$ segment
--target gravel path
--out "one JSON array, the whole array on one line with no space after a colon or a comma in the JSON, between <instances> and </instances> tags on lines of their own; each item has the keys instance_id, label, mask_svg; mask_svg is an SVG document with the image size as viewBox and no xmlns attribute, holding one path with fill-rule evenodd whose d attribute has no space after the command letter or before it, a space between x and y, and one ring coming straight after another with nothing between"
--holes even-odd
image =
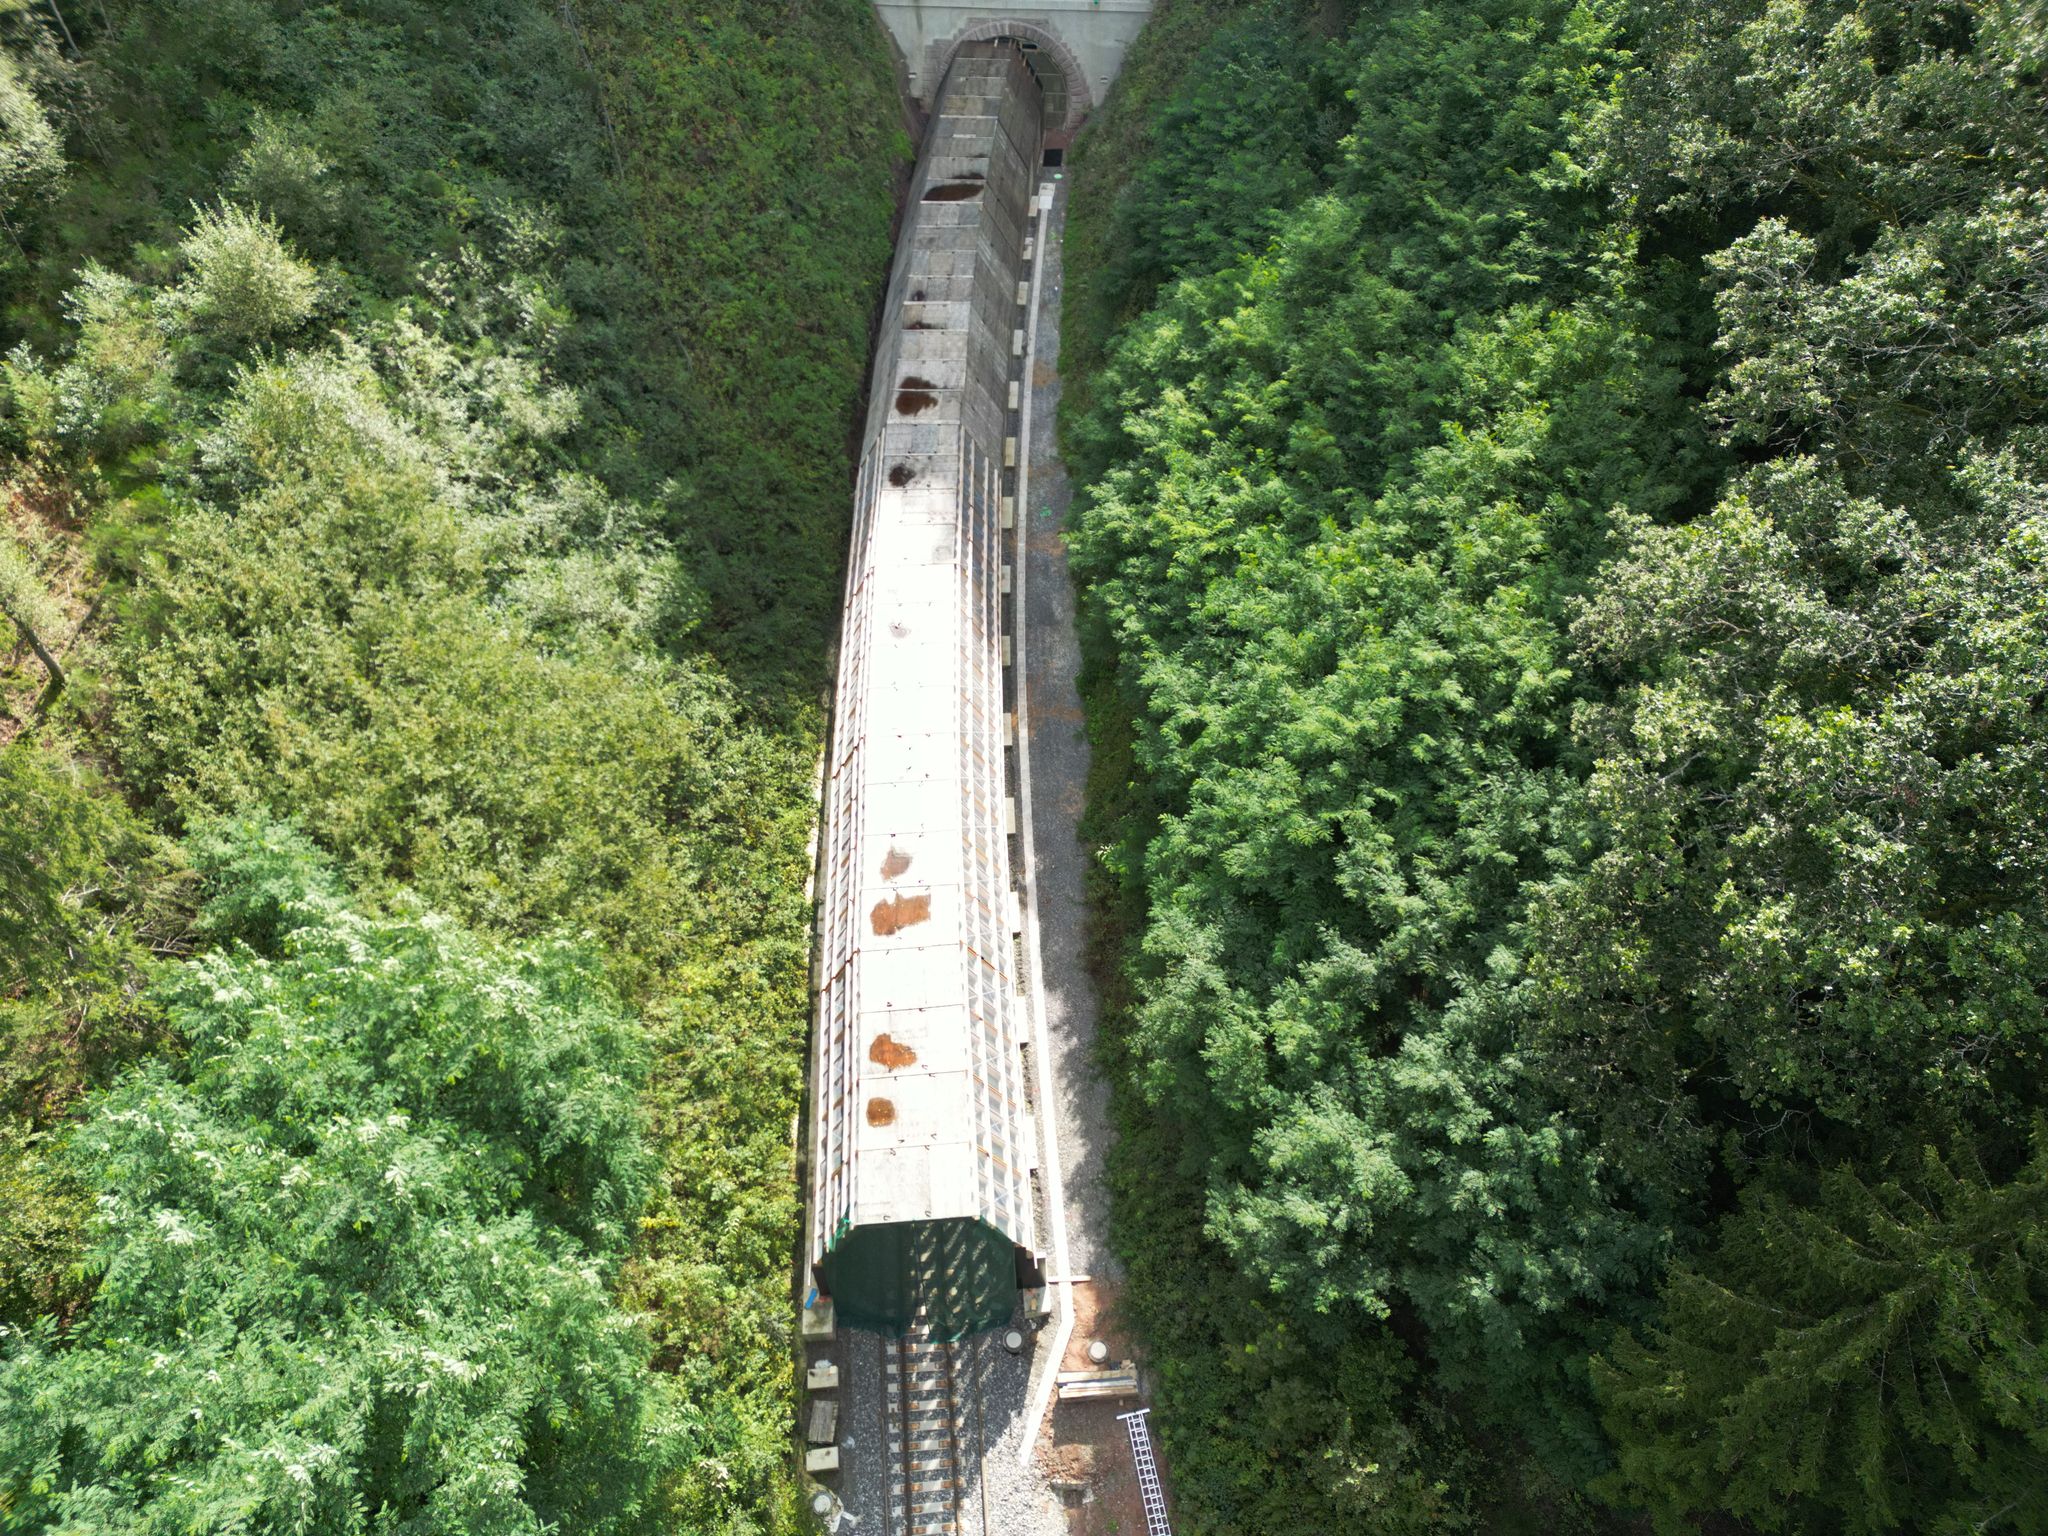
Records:
<instances>
[{"instance_id":1,"label":"gravel path","mask_svg":"<svg viewBox=\"0 0 2048 1536\"><path fill-rule=\"evenodd\" d=\"M967 1483L962 1501L961 1536L1063 1536L1065 1522L1036 1465L1021 1465L1018 1450L1027 1431L1025 1420L1031 1351L1013 1358L999 1346L998 1335L984 1334L961 1345L956 1370L963 1381L962 1402L979 1402L979 1424L970 1424L962 1458ZM840 1443L843 1470L836 1486L850 1517L839 1529L851 1536L901 1536L890 1524L885 1483L884 1364L895 1343L876 1334L847 1330L831 1346L812 1346L811 1358L835 1358L842 1369ZM963 1383L971 1370L979 1392L968 1390Z\"/></svg>"},{"instance_id":2,"label":"gravel path","mask_svg":"<svg viewBox=\"0 0 2048 1536\"><path fill-rule=\"evenodd\" d=\"M1039 1108L1053 1117L1064 1168L1071 1263L1076 1273L1114 1281L1122 1278L1109 1244L1110 1219L1104 1162L1110 1142L1108 1085L1094 1065L1098 1004L1085 964L1087 852L1079 838L1090 755L1077 681L1081 661L1075 623L1075 600L1063 537L1072 493L1057 445L1063 233L1068 184L1054 181L1055 201L1040 230L1041 292L1035 348L1029 505L1019 510L1025 536L1026 686L1029 711L1037 922L1045 987L1043 1033L1055 1071L1055 1103Z\"/></svg>"}]
</instances>

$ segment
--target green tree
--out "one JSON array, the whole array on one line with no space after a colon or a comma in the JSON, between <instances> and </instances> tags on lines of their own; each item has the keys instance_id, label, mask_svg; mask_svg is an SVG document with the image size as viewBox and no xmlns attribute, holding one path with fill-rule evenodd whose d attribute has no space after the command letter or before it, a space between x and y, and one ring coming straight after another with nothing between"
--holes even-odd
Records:
<instances>
[{"instance_id":1,"label":"green tree","mask_svg":"<svg viewBox=\"0 0 2048 1536\"><path fill-rule=\"evenodd\" d=\"M259 822L202 837L196 854L216 893L203 918L232 945L163 975L158 1000L190 1051L180 1065L148 1064L97 1096L66 1155L98 1206L88 1263L99 1284L90 1311L60 1340L47 1326L10 1342L0 1366L0 1482L8 1529L423 1531L637 1530L653 1513L650 1479L679 1446L642 1329L607 1294L650 1174L636 1102L645 1048L584 955L562 944L495 947L417 904L374 919L352 910L302 837Z\"/></svg>"},{"instance_id":2,"label":"green tree","mask_svg":"<svg viewBox=\"0 0 2048 1536\"><path fill-rule=\"evenodd\" d=\"M1342 83L1349 60L1343 50L1315 45L1288 5L1259 5L1213 29L1187 64L1189 88L1169 98L1148 131L1154 146L1115 203L1107 243L1116 254L1103 273L1090 275L1093 302L1124 318L1149 308L1161 286L1177 277L1204 275L1262 249L1300 202L1314 193L1338 151Z\"/></svg>"},{"instance_id":3,"label":"green tree","mask_svg":"<svg viewBox=\"0 0 2048 1536\"><path fill-rule=\"evenodd\" d=\"M0 212L7 213L9 235L13 237L12 213L54 192L65 171L62 140L37 98L28 78L9 50L0 50Z\"/></svg>"},{"instance_id":4,"label":"green tree","mask_svg":"<svg viewBox=\"0 0 2048 1536\"><path fill-rule=\"evenodd\" d=\"M1624 1333L1593 1370L1620 1458L1610 1491L1659 1513L1660 1529L1689 1529L1683 1517L1724 1509L1766 1531L1829 1528L1854 1533L2048 1531L2048 1348L2039 1326L2048 1297L2048 1148L2038 1141L2032 1158L2011 1179L1994 1179L1968 1154L1924 1154L1910 1179L1875 1182L1845 1168L1826 1174L1808 1199L1794 1199L1762 1181L1721 1229L1707 1263L1673 1271L1661 1324L1642 1341Z\"/></svg>"},{"instance_id":5,"label":"green tree","mask_svg":"<svg viewBox=\"0 0 2048 1536\"><path fill-rule=\"evenodd\" d=\"M1860 1163L1960 1131L1990 1138L2037 1109L2048 957L2039 825L2048 784L2040 677L2048 667L2040 545L2048 404L2026 380L2048 329L2048 207L2036 190L2048 165L2017 12L1781 3L1650 11L1645 47L1605 126L1617 173L1656 197L1677 238L1705 236L1723 359L1709 396L1727 439L1754 459L1705 515L1677 527L1638 526L1575 624L1581 653L1614 699L1581 715L1581 738L1594 754L1595 857L1539 913L1538 969L1547 999L1531 1051L1638 1176L1667 1190L1699 1186L1714 1159L1789 1153L1794 1139Z\"/></svg>"},{"instance_id":6,"label":"green tree","mask_svg":"<svg viewBox=\"0 0 2048 1536\"><path fill-rule=\"evenodd\" d=\"M1583 799L1565 725L1580 690L1569 655L1568 608L1606 552L1611 508L1653 516L1689 494L1703 461L1676 365L1686 354L1657 305L1672 276L1612 227L1565 150L1574 114L1589 109L1614 63L1598 19L1564 5L1542 9L1382 7L1345 44L1357 116L1325 195L1306 200L1232 265L1176 283L1121 336L1070 439L1090 480L1072 543L1091 618L1114 652L1151 820L1125 867L1145 906L1123 1051L1143 1113L1172 1121L1178 1170L1202 1191L1205 1232L1308 1330L1340 1317L1369 1334L1381 1319L1418 1323L1440 1389L1468 1393L1483 1414L1541 1442L1552 1464L1584 1472L1604 1455L1583 1387L1584 1323L1647 1289L1670 1237L1664 1211L1629 1207L1581 1130L1513 1048L1529 999L1523 950L1528 893L1575 857Z\"/></svg>"},{"instance_id":7,"label":"green tree","mask_svg":"<svg viewBox=\"0 0 2048 1536\"><path fill-rule=\"evenodd\" d=\"M1130 760L1106 863L1130 934L1113 1050L1134 1164L1122 1197L1150 1275L1202 1266L1168 1228L1200 1205L1203 1239L1271 1296L1272 1312L1219 1308L1198 1328L1147 1312L1190 1376L1266 1343L1273 1318L1370 1340L1381 1317L1432 1369L1405 1393L1404 1423L1422 1426L1450 1392L1582 1486L1611 1452L1588 1413L1587 1357L1614 1329L1651 1319L1668 1254L1695 1253L1761 1167L1789 1186L1826 1166L1876 1182L1925 1144L1969 1146L2008 1171L2042 1098L2044 819L2044 398L2035 386L2048 325L2039 5L1901 6L1838 0L1624 6L1357 6L1350 36L1295 77L1345 70L1333 158L1289 87L1257 73L1132 60L1143 108L1097 141L1122 181L1077 189L1072 293L1119 328L1062 426L1083 489L1072 546L1105 682L1092 706ZM1176 1448L1196 1518L1230 1529L1270 1490L1229 1438L1205 1433ZM1299 53L1345 10L1215 5L1163 7L1180 50L1285 24ZM1122 262L1155 257L1118 210L1144 205L1182 262L1124 287ZM1536 1498L1539 1479L1505 1472L1478 1504ZM1322 1484L1287 1520L1333 1519L1344 1490ZM1203 101L1192 157L1158 130ZM1331 1441L1358 1442L1340 1392L1324 1420ZM1173 1163L1172 1201L1136 1192L1160 1162Z\"/></svg>"}]
</instances>

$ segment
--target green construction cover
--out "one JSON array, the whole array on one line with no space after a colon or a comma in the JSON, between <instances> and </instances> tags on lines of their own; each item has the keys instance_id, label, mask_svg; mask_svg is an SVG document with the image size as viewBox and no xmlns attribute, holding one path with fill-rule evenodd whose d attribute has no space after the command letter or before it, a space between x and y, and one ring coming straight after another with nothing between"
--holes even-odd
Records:
<instances>
[{"instance_id":1,"label":"green construction cover","mask_svg":"<svg viewBox=\"0 0 2048 1536\"><path fill-rule=\"evenodd\" d=\"M971 1217L865 1226L842 1232L819 1266L822 1287L833 1300L839 1324L898 1337L908 1331L923 1300L934 1337L954 1340L1001 1325L1011 1320L1018 1300L1015 1249L1009 1238Z\"/></svg>"}]
</instances>

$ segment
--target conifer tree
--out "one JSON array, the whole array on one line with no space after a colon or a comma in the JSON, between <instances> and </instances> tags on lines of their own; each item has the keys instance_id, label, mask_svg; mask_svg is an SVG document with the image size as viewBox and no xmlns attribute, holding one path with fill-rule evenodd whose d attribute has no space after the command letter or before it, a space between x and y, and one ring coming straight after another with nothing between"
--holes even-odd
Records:
<instances>
[{"instance_id":1,"label":"conifer tree","mask_svg":"<svg viewBox=\"0 0 2048 1536\"><path fill-rule=\"evenodd\" d=\"M1869 1182L1847 1167L1825 1175L1808 1201L1777 1190L1759 1193L1721 1227L1718 1246L1699 1268L1673 1272L1662 1324L1641 1340L1624 1332L1593 1372L1621 1463L1608 1491L1655 1510L1667 1530L1689 1515L1722 1508L1766 1530L1840 1529L1851 1533L2048 1530L2048 1342L2040 1323L2048 1304L2048 1144L2038 1140L2032 1158L2013 1179L1995 1182L1966 1150L1945 1157L1926 1151L1911 1181Z\"/></svg>"}]
</instances>

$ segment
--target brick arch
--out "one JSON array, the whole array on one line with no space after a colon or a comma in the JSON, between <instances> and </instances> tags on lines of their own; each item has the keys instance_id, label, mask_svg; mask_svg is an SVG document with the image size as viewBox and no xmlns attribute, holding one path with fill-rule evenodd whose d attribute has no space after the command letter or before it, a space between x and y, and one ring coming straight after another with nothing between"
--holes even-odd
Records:
<instances>
[{"instance_id":1,"label":"brick arch","mask_svg":"<svg viewBox=\"0 0 2048 1536\"><path fill-rule=\"evenodd\" d=\"M1047 131L1077 128L1094 107L1093 88L1078 55L1055 32L1040 24L1017 20L1004 19L970 23L949 40L930 44L929 77L937 87L958 50L965 44L1007 37L1023 37L1039 45L1055 61L1065 78L1068 94L1068 109L1065 123L1045 123Z\"/></svg>"}]
</instances>

